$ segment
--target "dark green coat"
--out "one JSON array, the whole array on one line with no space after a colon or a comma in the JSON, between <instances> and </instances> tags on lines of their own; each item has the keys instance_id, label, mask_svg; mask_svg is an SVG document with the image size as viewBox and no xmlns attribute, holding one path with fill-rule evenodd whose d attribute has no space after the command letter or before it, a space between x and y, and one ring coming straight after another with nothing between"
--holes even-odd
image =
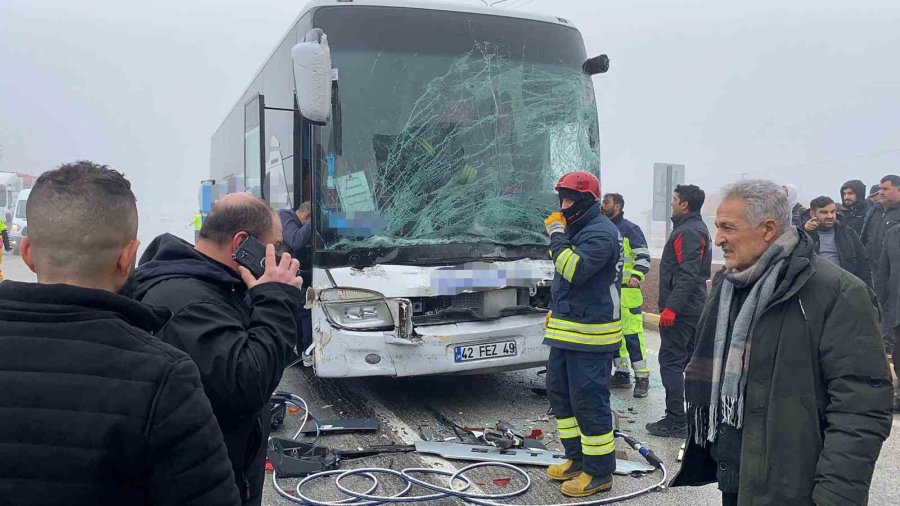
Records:
<instances>
[{"instance_id":1,"label":"dark green coat","mask_svg":"<svg viewBox=\"0 0 900 506\"><path fill-rule=\"evenodd\" d=\"M745 398L739 493L739 506L807 506L814 503L823 506L855 506L867 504L869 487L876 460L892 425L892 387L878 324L879 319L873 294L861 280L812 253L810 242L803 234L771 303L753 330L749 374ZM716 482L715 462L690 437L681 469L673 480L672 486L699 485ZM716 318L704 311L699 328L707 317ZM712 296L718 298L718 286Z\"/></svg>"}]
</instances>

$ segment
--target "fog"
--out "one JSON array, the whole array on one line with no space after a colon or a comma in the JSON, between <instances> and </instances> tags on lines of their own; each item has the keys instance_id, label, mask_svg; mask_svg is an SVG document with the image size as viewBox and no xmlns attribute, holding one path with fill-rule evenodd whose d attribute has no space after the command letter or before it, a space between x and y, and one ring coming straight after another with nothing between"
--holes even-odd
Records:
<instances>
[{"instance_id":1,"label":"fog","mask_svg":"<svg viewBox=\"0 0 900 506\"><path fill-rule=\"evenodd\" d=\"M835 197L846 179L860 179L872 186L885 174L900 172L900 68L900 5L896 2L775 2L651 1L605 2L562 0L510 0L498 6L557 15L572 20L583 34L589 55L607 53L612 61L609 73L595 78L601 129L603 191L618 191L626 197L626 215L638 214L650 206L653 162L681 163L687 166L687 180L715 193L723 184L743 176L767 178L797 185L805 202L823 193ZM209 139L303 5L303 1L159 1L149 2L4 0L0 5L0 170L37 173L71 160L88 159L123 170L134 186L141 212L141 239L145 242L167 230L191 239L187 225L196 208L198 183L209 175Z\"/></svg>"}]
</instances>

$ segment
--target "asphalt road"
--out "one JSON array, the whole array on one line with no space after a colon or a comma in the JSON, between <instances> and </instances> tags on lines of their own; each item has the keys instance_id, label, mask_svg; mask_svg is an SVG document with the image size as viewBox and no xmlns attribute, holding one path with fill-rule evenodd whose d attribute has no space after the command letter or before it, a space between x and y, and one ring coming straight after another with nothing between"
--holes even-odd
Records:
<instances>
[{"instance_id":1,"label":"asphalt road","mask_svg":"<svg viewBox=\"0 0 900 506\"><path fill-rule=\"evenodd\" d=\"M322 380L296 367L285 373L281 388L305 397L315 415L326 418L377 417L381 422L381 431L371 436L349 435L323 437L322 444L335 448L350 449L376 444L409 443L418 439L422 428L428 434L454 436L436 420L431 410L436 410L461 425L490 425L503 418L526 432L532 428L541 428L547 435L544 442L552 449L561 449L552 418L546 416L548 405L546 398L532 392L531 388L543 386L543 376L537 376L538 369L488 375L406 379ZM662 417L664 408L664 393L658 375L652 374L650 397L635 400L627 390L612 390L612 407L627 416L620 420L620 428L644 442L662 458L673 473L680 467L676 460L681 441L650 436L643 426ZM900 443L895 436L886 442L877 466L870 497L871 505L894 504L900 495ZM720 505L720 495L714 486L688 489L668 489L628 501L632 505ZM362 467L430 467L453 470L466 466L466 462L408 454L394 455L344 462L342 469ZM526 469L533 480L529 494L510 502L516 504L554 504L570 502L558 492L558 485L545 477L543 468L532 467ZM616 477L613 494L621 494L650 486L659 480L658 472L641 478ZM474 472L472 476L485 493L498 493L506 490L493 484L494 478L512 476L507 473ZM329 500L342 498L331 493L330 485L324 481L309 487L310 497ZM656 352L659 348L659 335L653 331L647 331L647 344L654 373L657 369ZM268 488L264 505L284 505L291 504ZM286 421L286 428L277 432L290 438L299 422L298 416ZM628 459L642 461L641 457L618 441L617 450L627 450ZM894 431L900 430L900 416L895 416ZM287 484L296 484L297 480L283 480ZM515 478L509 487L516 486Z\"/></svg>"},{"instance_id":2,"label":"asphalt road","mask_svg":"<svg viewBox=\"0 0 900 506\"><path fill-rule=\"evenodd\" d=\"M491 425L502 419L525 431L538 427L546 433L544 443L551 449L561 449L552 418L546 416L548 405L546 398L532 392L532 387L542 387L544 382L537 369L488 375L407 379L320 380L298 366L286 371L280 388L303 397L319 418L346 418L377 417L382 425L378 433L324 436L320 444L337 449L356 449L372 445L409 444L419 439L422 431L430 435L452 437L452 431L437 421L433 413L437 411L461 425ZM650 436L643 426L663 416L664 393L657 374L656 352L659 348L659 335L653 331L647 331L647 344L652 371L650 396L645 399L632 399L630 391L613 390L612 407L627 416L618 422L621 429L642 440L664 460L673 474L679 467L676 459L681 441ZM895 436L886 441L875 471L869 505L896 504L900 495L900 439ZM468 463L405 452L343 462L340 468L383 467L398 469L416 467L455 470ZM695 506L720 504L720 497L714 486L691 489L668 489L628 501L632 505L676 505ZM543 468L525 467L533 481L529 493L509 504L548 504L573 503L559 493L559 486L545 477ZM498 493L511 490L521 482L512 474L498 470L474 471L470 476L484 493ZM639 478L617 476L610 496L641 489L659 481L658 472ZM24 265L19 257L4 255L2 267L7 279L35 282L35 276ZM344 497L335 493L333 485L324 480L303 490L317 500L336 500ZM292 504L275 493L269 473L263 504L268 505ZM300 416L289 416L277 435L291 437L300 423ZM379 493L392 494L398 485L391 477L380 477L382 484ZM641 461L641 457L617 441L618 450L625 451L629 459ZM350 479L346 484L357 490L363 490L367 484L361 479ZM513 477L506 489L493 483L493 479ZM279 480L285 489L292 490L299 480ZM900 432L900 416L894 416L894 433ZM457 504L448 499L434 504Z\"/></svg>"}]
</instances>

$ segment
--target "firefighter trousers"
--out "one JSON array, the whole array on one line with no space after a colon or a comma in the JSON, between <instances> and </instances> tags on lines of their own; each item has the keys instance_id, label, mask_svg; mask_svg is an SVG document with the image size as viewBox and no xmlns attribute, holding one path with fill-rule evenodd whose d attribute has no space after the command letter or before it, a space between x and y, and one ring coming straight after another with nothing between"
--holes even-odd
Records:
<instances>
[{"instance_id":1,"label":"firefighter trousers","mask_svg":"<svg viewBox=\"0 0 900 506\"><path fill-rule=\"evenodd\" d=\"M636 377L649 377L649 368L646 357L646 351L644 335L642 310L643 300L641 289L623 286L621 290L622 316L623 331L624 337L615 360L616 371L628 372L629 360Z\"/></svg>"},{"instance_id":2,"label":"firefighter trousers","mask_svg":"<svg viewBox=\"0 0 900 506\"><path fill-rule=\"evenodd\" d=\"M551 347L547 370L547 391L549 400L555 416L560 438L565 449L565 458L582 462L584 472L592 476L610 476L616 468L613 429L613 415L611 410L609 384L614 354L606 352L581 352Z\"/></svg>"}]
</instances>

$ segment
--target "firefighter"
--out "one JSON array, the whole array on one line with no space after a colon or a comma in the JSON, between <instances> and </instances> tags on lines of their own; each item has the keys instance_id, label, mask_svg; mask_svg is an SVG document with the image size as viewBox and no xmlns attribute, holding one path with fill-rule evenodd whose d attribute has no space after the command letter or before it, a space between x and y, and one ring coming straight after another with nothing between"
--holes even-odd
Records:
<instances>
[{"instance_id":1,"label":"firefighter","mask_svg":"<svg viewBox=\"0 0 900 506\"><path fill-rule=\"evenodd\" d=\"M649 382L649 374L643 328L642 302L641 284L650 270L650 254L644 234L636 224L624 218L624 197L616 193L605 194L602 203L602 211L617 227L623 239L624 261L621 294L623 330L624 337L615 361L616 371L612 379L611 388L629 388L631 384L629 369L629 359L635 374L633 397L644 398L648 396Z\"/></svg>"},{"instance_id":2,"label":"firefighter","mask_svg":"<svg viewBox=\"0 0 900 506\"><path fill-rule=\"evenodd\" d=\"M623 259L621 239L617 228L601 211L599 206L600 186L598 178L589 172L579 171L564 175L556 186L562 211L553 213L545 220L555 272L552 287L552 298L544 343L551 347L547 370L547 391L566 456L564 463L548 467L548 477L562 482L561 492L568 497L582 497L612 489L612 474L615 469L613 418L610 406L610 371L622 339L622 326L619 302Z\"/></svg>"},{"instance_id":3,"label":"firefighter","mask_svg":"<svg viewBox=\"0 0 900 506\"><path fill-rule=\"evenodd\" d=\"M2 243L4 251L9 252L13 250L10 244L9 233L7 229L7 225L3 219L0 219L0 237L2 237ZM1 268L0 271L0 281L5 279ZM2 259L3 255L2 251L0 251L0 265L2 265Z\"/></svg>"}]
</instances>

